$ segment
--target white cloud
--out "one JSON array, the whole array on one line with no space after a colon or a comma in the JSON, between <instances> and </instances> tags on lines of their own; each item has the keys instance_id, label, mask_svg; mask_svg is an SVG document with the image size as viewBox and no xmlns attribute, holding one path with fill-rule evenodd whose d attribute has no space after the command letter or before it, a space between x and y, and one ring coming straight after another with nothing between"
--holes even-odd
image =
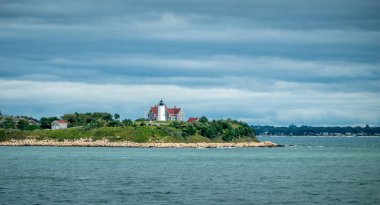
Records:
<instances>
[{"instance_id":1,"label":"white cloud","mask_svg":"<svg viewBox=\"0 0 380 205\"><path fill-rule=\"evenodd\" d=\"M254 124L262 122L279 125L298 124L356 124L361 123L380 124L380 95L371 93L324 93L315 91L293 92L278 92L274 91L268 92L263 92L223 88L188 88L170 85L109 85L61 82L44 82L0 80L0 86L2 90L0 97L3 107L16 112L20 102L26 102L31 109L36 108L43 111L36 113L30 113L35 115L48 114L60 115L69 112L104 111L114 113L120 113L124 117L138 118L162 97L170 105L175 105L183 107L188 117L193 116L205 115L214 118L232 118L245 119Z\"/></svg>"},{"instance_id":2,"label":"white cloud","mask_svg":"<svg viewBox=\"0 0 380 205\"><path fill-rule=\"evenodd\" d=\"M148 30L164 31L167 30L177 30L186 29L190 27L191 26L188 20L181 16L176 15L172 13L164 13L160 15L158 19L148 20L143 21L139 20L128 22L122 22L124 23L129 26L130 26L135 29ZM114 24L115 22L110 21ZM117 22L115 23L121 23L119 22L115 21Z\"/></svg>"}]
</instances>

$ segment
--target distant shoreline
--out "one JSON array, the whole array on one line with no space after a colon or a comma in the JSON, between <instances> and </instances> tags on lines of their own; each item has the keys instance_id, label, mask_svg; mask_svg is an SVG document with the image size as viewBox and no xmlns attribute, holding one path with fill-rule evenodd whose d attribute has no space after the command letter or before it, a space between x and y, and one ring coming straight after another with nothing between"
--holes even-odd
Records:
<instances>
[{"instance_id":1,"label":"distant shoreline","mask_svg":"<svg viewBox=\"0 0 380 205\"><path fill-rule=\"evenodd\" d=\"M363 138L373 138L380 137L379 135L375 135L363 136L359 135L343 136L345 135L339 136L329 136L311 135L295 135L291 136L287 135L257 135L257 137L265 138L268 137L274 137L272 138L280 137L293 138L302 137L319 138L356 138L354 137Z\"/></svg>"},{"instance_id":2,"label":"distant shoreline","mask_svg":"<svg viewBox=\"0 0 380 205\"><path fill-rule=\"evenodd\" d=\"M275 144L269 141L261 142L225 142L221 143L211 142L185 143L163 143L155 142L139 143L127 141L119 142L112 142L105 140L100 140L92 141L84 139L71 141L71 140L60 141L52 140L44 140L26 139L24 140L16 140L6 141L0 142L0 146L46 146L69 147L120 147L143 148L212 148L235 147L282 147L282 145Z\"/></svg>"}]
</instances>

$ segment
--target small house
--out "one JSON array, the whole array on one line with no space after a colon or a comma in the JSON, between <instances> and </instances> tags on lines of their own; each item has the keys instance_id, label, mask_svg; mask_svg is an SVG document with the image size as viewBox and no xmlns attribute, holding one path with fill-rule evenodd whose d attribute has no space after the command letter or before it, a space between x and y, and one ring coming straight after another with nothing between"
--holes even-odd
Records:
<instances>
[{"instance_id":1,"label":"small house","mask_svg":"<svg viewBox=\"0 0 380 205\"><path fill-rule=\"evenodd\" d=\"M67 129L68 122L65 120L56 120L51 123L51 128L52 130Z\"/></svg>"},{"instance_id":2,"label":"small house","mask_svg":"<svg viewBox=\"0 0 380 205\"><path fill-rule=\"evenodd\" d=\"M187 122L192 123L192 122L196 122L200 119L197 117L190 117L187 121Z\"/></svg>"}]
</instances>

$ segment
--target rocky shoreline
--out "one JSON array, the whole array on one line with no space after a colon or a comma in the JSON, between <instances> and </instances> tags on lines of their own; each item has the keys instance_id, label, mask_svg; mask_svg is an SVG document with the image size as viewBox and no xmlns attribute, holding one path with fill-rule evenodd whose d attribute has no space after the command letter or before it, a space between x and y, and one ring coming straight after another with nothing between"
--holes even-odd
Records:
<instances>
[{"instance_id":1,"label":"rocky shoreline","mask_svg":"<svg viewBox=\"0 0 380 205\"><path fill-rule=\"evenodd\" d=\"M165 143L155 142L139 143L127 141L119 142L111 142L107 140L98 140L94 141L90 139L68 140L61 141L53 140L44 140L26 139L24 140L15 140L0 142L0 146L47 146L70 147L123 147L146 148L212 148L235 147L282 147L282 145L275 144L269 141L261 142L238 142L234 143L230 142L220 143L207 142L193 143Z\"/></svg>"}]
</instances>

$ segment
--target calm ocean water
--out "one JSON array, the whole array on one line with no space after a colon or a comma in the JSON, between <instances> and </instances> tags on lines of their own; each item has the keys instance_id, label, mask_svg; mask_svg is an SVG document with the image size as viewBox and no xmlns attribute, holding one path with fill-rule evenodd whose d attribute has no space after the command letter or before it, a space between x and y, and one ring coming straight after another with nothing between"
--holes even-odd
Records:
<instances>
[{"instance_id":1,"label":"calm ocean water","mask_svg":"<svg viewBox=\"0 0 380 205\"><path fill-rule=\"evenodd\" d=\"M0 204L380 204L380 138L333 138L311 137L268 137L260 139L295 146L280 148L185 149L97 148L55 147L0 147Z\"/></svg>"}]
</instances>

